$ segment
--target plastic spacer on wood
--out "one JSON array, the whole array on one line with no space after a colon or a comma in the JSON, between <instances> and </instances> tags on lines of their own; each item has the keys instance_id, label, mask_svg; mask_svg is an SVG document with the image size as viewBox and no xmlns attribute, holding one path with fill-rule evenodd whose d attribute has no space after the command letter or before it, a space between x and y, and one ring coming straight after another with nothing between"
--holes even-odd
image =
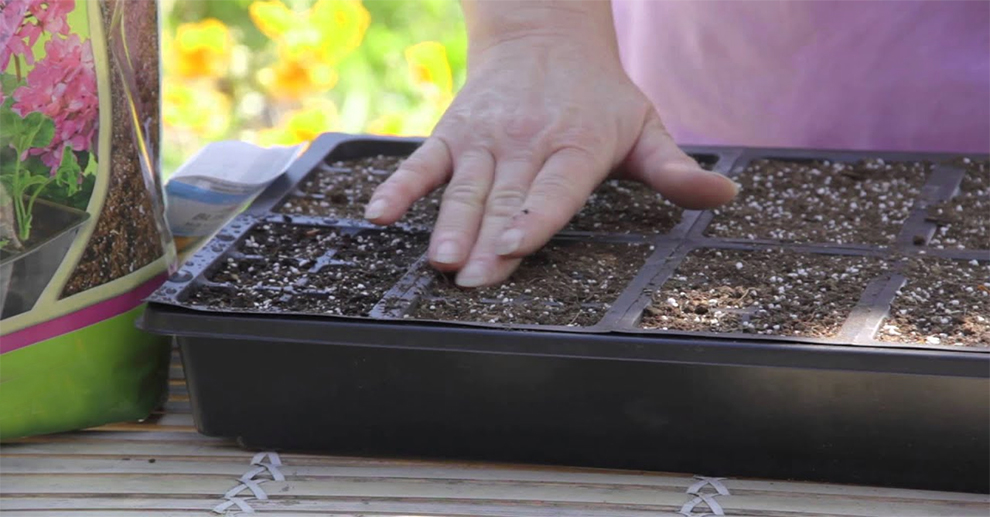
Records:
<instances>
[{"instance_id":1,"label":"plastic spacer on wood","mask_svg":"<svg viewBox=\"0 0 990 517\"><path fill-rule=\"evenodd\" d=\"M275 452L262 452L257 454L252 458L251 465L263 465L263 462L266 457L271 465L277 467L282 465L279 454Z\"/></svg>"},{"instance_id":2,"label":"plastic spacer on wood","mask_svg":"<svg viewBox=\"0 0 990 517\"><path fill-rule=\"evenodd\" d=\"M213 508L213 512L220 514L224 514L228 509L235 505L239 508L239 510L245 513L255 513L254 509L242 499L238 498L229 498L229 499Z\"/></svg>"},{"instance_id":3,"label":"plastic spacer on wood","mask_svg":"<svg viewBox=\"0 0 990 517\"><path fill-rule=\"evenodd\" d=\"M728 489L721 481L727 478L699 476L695 476L699 481L687 489L687 494L700 495L701 490L706 486L710 486L715 489L718 495L725 496L731 495Z\"/></svg>"},{"instance_id":4,"label":"plastic spacer on wood","mask_svg":"<svg viewBox=\"0 0 990 517\"><path fill-rule=\"evenodd\" d=\"M695 507L703 503L707 505L712 515L719 516L725 516L724 512L722 508L712 495L704 494L699 494L692 500L684 504L678 513L686 517L703 517L692 513Z\"/></svg>"},{"instance_id":5,"label":"plastic spacer on wood","mask_svg":"<svg viewBox=\"0 0 990 517\"><path fill-rule=\"evenodd\" d=\"M228 491L224 497L228 499L234 498L234 497L245 489L249 489L258 500L267 500L268 498L266 493L261 488L258 481L247 479L241 479L241 483ZM262 482L266 480L261 480Z\"/></svg>"}]
</instances>

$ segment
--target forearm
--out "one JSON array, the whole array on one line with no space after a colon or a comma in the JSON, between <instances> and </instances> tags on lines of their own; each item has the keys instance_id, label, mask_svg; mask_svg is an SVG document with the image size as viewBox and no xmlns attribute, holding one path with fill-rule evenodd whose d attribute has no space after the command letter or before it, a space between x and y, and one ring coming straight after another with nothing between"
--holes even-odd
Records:
<instances>
[{"instance_id":1,"label":"forearm","mask_svg":"<svg viewBox=\"0 0 990 517\"><path fill-rule=\"evenodd\" d=\"M477 58L493 47L518 40L539 41L555 41L577 43L606 57L619 59L610 0L461 0L469 38L469 61Z\"/></svg>"}]
</instances>

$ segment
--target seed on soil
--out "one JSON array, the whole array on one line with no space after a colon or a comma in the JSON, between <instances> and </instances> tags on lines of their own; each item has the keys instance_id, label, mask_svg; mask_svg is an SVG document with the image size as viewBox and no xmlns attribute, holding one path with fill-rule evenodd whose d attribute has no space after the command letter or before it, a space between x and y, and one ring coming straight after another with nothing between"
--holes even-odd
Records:
<instances>
[{"instance_id":1,"label":"seed on soil","mask_svg":"<svg viewBox=\"0 0 990 517\"><path fill-rule=\"evenodd\" d=\"M956 164L965 168L965 173L956 196L942 203L929 207L927 220L938 223L938 228L931 240L930 246L937 248L978 249L990 249L990 160L973 160L957 161Z\"/></svg>"},{"instance_id":2,"label":"seed on soil","mask_svg":"<svg viewBox=\"0 0 990 517\"><path fill-rule=\"evenodd\" d=\"M354 234L331 229L271 224L265 224L248 234L237 249L238 254L226 258L207 279L222 286L204 286L194 291L190 299L193 304L215 308L245 309L255 311L287 313L296 312L351 316L367 316L388 290L424 252L429 241L426 234L409 234L396 231L365 231Z\"/></svg>"},{"instance_id":3,"label":"seed on soil","mask_svg":"<svg viewBox=\"0 0 990 517\"><path fill-rule=\"evenodd\" d=\"M860 298L865 287L887 269L886 262L875 258L796 253L779 249L758 251L703 249L692 252L674 273L653 296L653 303L644 310L641 327L648 329L813 337L832 337L838 332Z\"/></svg>"},{"instance_id":4,"label":"seed on soil","mask_svg":"<svg viewBox=\"0 0 990 517\"><path fill-rule=\"evenodd\" d=\"M926 162L899 162L887 163L879 158L855 162L755 160L736 179L742 187L739 197L730 205L714 210L715 217L706 232L708 236L739 239L768 239L786 242L806 242L841 244L890 244L895 240L910 212L932 166Z\"/></svg>"},{"instance_id":5,"label":"seed on soil","mask_svg":"<svg viewBox=\"0 0 990 517\"><path fill-rule=\"evenodd\" d=\"M928 258L910 260L906 274L907 280L893 300L888 316L881 324L878 336L880 341L914 344L990 347L990 262L968 261Z\"/></svg>"},{"instance_id":6,"label":"seed on soil","mask_svg":"<svg viewBox=\"0 0 990 517\"><path fill-rule=\"evenodd\" d=\"M361 159L335 162L328 167L317 168L301 184L295 196L290 196L277 211L286 214L328 217L338 219L363 220L365 208L376 188L398 169L405 157L379 155ZM438 189L414 204L400 222L421 227L432 227L439 212L442 189Z\"/></svg>"},{"instance_id":7,"label":"seed on soil","mask_svg":"<svg viewBox=\"0 0 990 517\"><path fill-rule=\"evenodd\" d=\"M469 290L461 290L445 275L436 272L432 287L420 299L411 317L417 319L587 327L598 323L637 272L650 252L647 246L640 244L607 244L583 242L553 242L540 251L524 260L519 269L504 283L498 286Z\"/></svg>"}]
</instances>

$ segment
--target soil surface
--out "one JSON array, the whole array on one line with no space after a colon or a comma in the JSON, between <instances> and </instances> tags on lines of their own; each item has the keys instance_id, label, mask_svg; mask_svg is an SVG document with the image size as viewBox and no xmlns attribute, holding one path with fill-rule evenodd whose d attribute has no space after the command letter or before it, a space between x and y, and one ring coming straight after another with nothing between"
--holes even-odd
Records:
<instances>
[{"instance_id":1,"label":"soil surface","mask_svg":"<svg viewBox=\"0 0 990 517\"><path fill-rule=\"evenodd\" d=\"M938 248L980 249L990 249L990 160L974 161L967 158L958 161L957 165L965 167L966 173L960 185L958 195L947 201L928 208L928 220L936 222L939 226L929 245Z\"/></svg>"},{"instance_id":2,"label":"soil surface","mask_svg":"<svg viewBox=\"0 0 990 517\"><path fill-rule=\"evenodd\" d=\"M422 297L410 317L418 319L565 326L592 326L598 322L636 274L651 251L650 246L642 244L609 244L578 242L554 242L539 252L527 258L508 281L499 286L473 290L461 290L447 276L437 273L430 293Z\"/></svg>"},{"instance_id":3,"label":"soil surface","mask_svg":"<svg viewBox=\"0 0 990 517\"><path fill-rule=\"evenodd\" d=\"M943 259L914 259L909 264L906 284L900 289L891 306L889 316L884 320L878 333L878 339L882 341L918 344L990 347L990 263L973 261L968 262Z\"/></svg>"},{"instance_id":4,"label":"soil surface","mask_svg":"<svg viewBox=\"0 0 990 517\"><path fill-rule=\"evenodd\" d=\"M886 163L878 158L852 163L817 161L793 161L759 160L752 162L736 180L743 186L739 197L730 205L714 210L715 216L705 234L715 237L746 239L770 239L789 242L888 244L893 242L911 211L915 200L931 169L931 163L905 162Z\"/></svg>"},{"instance_id":5,"label":"soil surface","mask_svg":"<svg viewBox=\"0 0 990 517\"><path fill-rule=\"evenodd\" d=\"M375 189L397 170L404 158L379 155L363 159L333 162L330 168L320 168L312 172L308 178L302 182L296 194L288 199L278 210L279 213L327 217L342 219L363 220L365 208ZM415 203L400 222L417 226L432 228L439 212L442 189L438 189L431 194Z\"/></svg>"},{"instance_id":6,"label":"soil surface","mask_svg":"<svg viewBox=\"0 0 990 517\"><path fill-rule=\"evenodd\" d=\"M269 224L261 226L246 236L235 256L228 257L207 279L222 286L205 286L194 291L190 299L191 303L212 308L239 309L272 312L298 312L353 316L366 316L392 286L426 250L429 236L423 234L411 234L395 231L362 231L356 234L333 229Z\"/></svg>"},{"instance_id":7,"label":"soil surface","mask_svg":"<svg viewBox=\"0 0 990 517\"><path fill-rule=\"evenodd\" d=\"M134 113L121 77L121 71L116 59L110 58L112 119L110 165L110 177L104 203L82 257L63 290L62 297L73 295L127 275L155 261L164 254L162 231L158 224L164 224L160 187L151 177L160 171L143 171L141 163L141 149L138 145L133 122ZM159 83L158 24L156 2L124 2L120 0L106 0L103 11L104 29L109 35L114 10L123 8L123 21L128 37L128 49L137 90L133 105L138 112L145 149L154 158L158 155L159 99Z\"/></svg>"},{"instance_id":8,"label":"soil surface","mask_svg":"<svg viewBox=\"0 0 990 517\"><path fill-rule=\"evenodd\" d=\"M654 295L653 302L644 312L641 323L642 328L652 329L813 337L833 337L839 331L867 285L886 270L886 262L874 258L804 254L781 250L753 251L705 249L692 252L676 271Z\"/></svg>"},{"instance_id":9,"label":"soil surface","mask_svg":"<svg viewBox=\"0 0 990 517\"><path fill-rule=\"evenodd\" d=\"M332 162L329 167L317 169L301 184L297 192L278 209L279 213L359 220L363 219L364 210L376 187L396 171L405 157L378 155L362 159ZM582 211L573 220L567 230L576 231L652 234L669 232L681 219L682 210L640 183L629 181L608 180L593 194ZM439 213L443 189L438 189L415 204L400 222L420 227L432 228ZM716 155L692 155L704 169L711 170L719 159Z\"/></svg>"},{"instance_id":10,"label":"soil surface","mask_svg":"<svg viewBox=\"0 0 990 517\"><path fill-rule=\"evenodd\" d=\"M638 182L617 180L606 180L589 198L584 207L564 230L572 231L611 233L660 234L669 232L681 221L683 210L668 201L648 187Z\"/></svg>"},{"instance_id":11,"label":"soil surface","mask_svg":"<svg viewBox=\"0 0 990 517\"><path fill-rule=\"evenodd\" d=\"M632 181L610 179L603 182L589 198L584 207L571 221L564 231L629 234L661 234L670 232L682 219L683 210L665 199L659 194L641 183ZM719 160L717 155L691 155L703 169L712 170Z\"/></svg>"}]
</instances>

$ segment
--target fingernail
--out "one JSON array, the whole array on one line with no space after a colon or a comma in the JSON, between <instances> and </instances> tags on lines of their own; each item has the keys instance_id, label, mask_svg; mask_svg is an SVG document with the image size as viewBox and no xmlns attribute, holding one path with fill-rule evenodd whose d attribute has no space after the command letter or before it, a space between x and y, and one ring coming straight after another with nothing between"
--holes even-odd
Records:
<instances>
[{"instance_id":1,"label":"fingernail","mask_svg":"<svg viewBox=\"0 0 990 517\"><path fill-rule=\"evenodd\" d=\"M481 263L471 263L460 272L456 278L456 284L461 287L470 288L482 286L486 283L487 277L487 268Z\"/></svg>"},{"instance_id":2,"label":"fingernail","mask_svg":"<svg viewBox=\"0 0 990 517\"><path fill-rule=\"evenodd\" d=\"M507 255L516 252L521 246L524 234L521 229L510 229L502 234L496 248L496 252L501 255Z\"/></svg>"},{"instance_id":3,"label":"fingernail","mask_svg":"<svg viewBox=\"0 0 990 517\"><path fill-rule=\"evenodd\" d=\"M728 177L724 175L717 172L711 171L705 171L709 175L717 176L722 179L730 182L734 189L734 195L737 195L741 189L741 185L735 181Z\"/></svg>"},{"instance_id":4,"label":"fingernail","mask_svg":"<svg viewBox=\"0 0 990 517\"><path fill-rule=\"evenodd\" d=\"M737 182L733 180L730 178L726 177L731 183L734 189L734 195L738 195L741 190L742 186Z\"/></svg>"},{"instance_id":5,"label":"fingernail","mask_svg":"<svg viewBox=\"0 0 990 517\"><path fill-rule=\"evenodd\" d=\"M456 242L450 241L444 241L437 247L434 259L436 262L444 264L454 264L460 261L462 257L460 249Z\"/></svg>"},{"instance_id":6,"label":"fingernail","mask_svg":"<svg viewBox=\"0 0 990 517\"><path fill-rule=\"evenodd\" d=\"M387 208L387 204L385 200L376 200L371 203L366 209L365 214L365 219L376 219L382 216Z\"/></svg>"}]
</instances>

